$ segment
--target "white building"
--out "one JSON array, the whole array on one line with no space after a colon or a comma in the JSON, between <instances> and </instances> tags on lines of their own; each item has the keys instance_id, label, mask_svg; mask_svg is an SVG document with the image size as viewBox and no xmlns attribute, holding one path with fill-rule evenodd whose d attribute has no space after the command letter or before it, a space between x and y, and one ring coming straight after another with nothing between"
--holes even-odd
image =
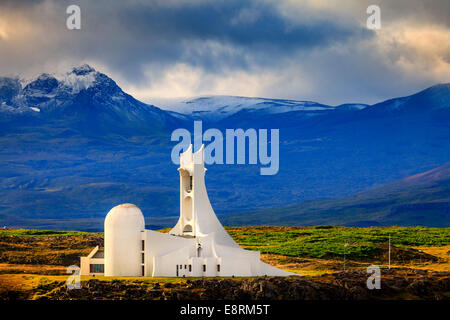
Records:
<instances>
[{"instance_id":1,"label":"white building","mask_svg":"<svg viewBox=\"0 0 450 320\"><path fill-rule=\"evenodd\" d=\"M114 207L107 215L105 220L104 245L104 256L97 246L87 257L81 257L81 275L127 276L179 277L224 276L285 276L294 274L278 269L260 261L260 253L242 249L229 235L220 223L211 206L205 187L204 148L193 154L191 145L185 153L181 154L179 171L180 175L180 216L176 225L167 233L163 233L146 229L143 215L140 209L132 204L124 204Z\"/></svg>"}]
</instances>

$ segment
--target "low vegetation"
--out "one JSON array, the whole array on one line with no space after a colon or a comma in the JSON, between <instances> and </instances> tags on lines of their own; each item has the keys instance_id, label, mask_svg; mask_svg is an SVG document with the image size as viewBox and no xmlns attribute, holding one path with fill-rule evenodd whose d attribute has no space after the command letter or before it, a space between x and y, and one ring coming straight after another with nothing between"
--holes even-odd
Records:
<instances>
[{"instance_id":1,"label":"low vegetation","mask_svg":"<svg viewBox=\"0 0 450 320\"><path fill-rule=\"evenodd\" d=\"M30 237L43 237L66 236L80 236L84 235L95 234L96 233L92 233L77 231L66 231L48 230L26 229L4 229L0 231L0 236L7 236Z\"/></svg>"},{"instance_id":2,"label":"low vegetation","mask_svg":"<svg viewBox=\"0 0 450 320\"><path fill-rule=\"evenodd\" d=\"M369 299L373 298L392 299L450 299L450 228L396 227L355 228L326 226L304 227L262 227L227 227L227 231L244 248L261 252L261 260L277 267L304 275L306 280L279 281L272 279L257 278L253 280L220 278L207 280L182 278L102 278L82 277L83 289L68 291L65 285L67 265L79 265L79 257L86 255L97 245L103 246L103 234L73 231L6 229L0 230L0 299L194 299L217 299L213 292L226 292L230 299L284 299L286 292L296 292L295 299ZM375 294L366 290L365 281L367 277L366 268L372 264L380 266L386 290ZM389 238L391 243L391 269L387 270L388 266ZM261 286L275 289L274 291L260 290Z\"/></svg>"},{"instance_id":3,"label":"low vegetation","mask_svg":"<svg viewBox=\"0 0 450 320\"><path fill-rule=\"evenodd\" d=\"M11 272L14 265L26 265L27 267L14 268L19 272L22 270L43 270L42 265L51 266L68 266L74 264L78 265L80 256L86 255L97 245L103 245L103 234L72 231L27 230L21 229L5 229L0 231L0 264L4 264L0 268L0 273ZM56 273L57 269L45 267L45 269ZM58 273L65 272L65 270L59 270Z\"/></svg>"},{"instance_id":4,"label":"low vegetation","mask_svg":"<svg viewBox=\"0 0 450 320\"><path fill-rule=\"evenodd\" d=\"M315 227L250 227L228 228L228 231L235 240L245 247L265 253L279 254L284 256L335 259L341 259L345 254L348 259L361 260L370 260L382 256L391 237L391 246L406 249L419 246L429 247L450 245L450 228L434 228L416 227L412 228L402 227L389 227L355 228L323 226Z\"/></svg>"},{"instance_id":5,"label":"low vegetation","mask_svg":"<svg viewBox=\"0 0 450 320\"><path fill-rule=\"evenodd\" d=\"M262 226L260 227L228 227L227 231L240 245L247 249L259 251L264 254L282 255L287 257L314 258L332 260L342 260L345 254L346 259L358 261L370 261L379 260L386 256L390 239L392 254L396 255L409 256L411 260L418 259L431 260L418 247L440 247L450 245L450 228L402 227L382 227L360 228L323 226L307 227L276 227ZM0 263L65 265L79 263L79 256L86 254L95 246L103 244L103 234L73 231L32 230L19 229L5 229L0 231ZM163 229L162 232L166 232L170 229Z\"/></svg>"}]
</instances>

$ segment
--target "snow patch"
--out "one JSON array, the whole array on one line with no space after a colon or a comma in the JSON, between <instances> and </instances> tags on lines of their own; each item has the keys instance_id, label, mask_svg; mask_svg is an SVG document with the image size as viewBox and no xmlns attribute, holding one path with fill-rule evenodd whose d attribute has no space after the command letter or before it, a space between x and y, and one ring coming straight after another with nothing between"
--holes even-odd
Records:
<instances>
[{"instance_id":1,"label":"snow patch","mask_svg":"<svg viewBox=\"0 0 450 320\"><path fill-rule=\"evenodd\" d=\"M71 88L72 89L72 93L75 94L81 91L82 90L89 88L94 82L95 81L97 72L92 72L81 75L77 75L77 74L72 72L68 73L59 79L58 80L66 86Z\"/></svg>"},{"instance_id":2,"label":"snow patch","mask_svg":"<svg viewBox=\"0 0 450 320\"><path fill-rule=\"evenodd\" d=\"M334 109L331 107L323 105L314 102L276 99L254 98L230 96L208 96L191 99L178 101L171 101L164 104L159 104L160 107L166 110L188 115L201 115L203 118L213 120L221 120L243 110L267 114L276 114L294 111L317 111Z\"/></svg>"}]
</instances>

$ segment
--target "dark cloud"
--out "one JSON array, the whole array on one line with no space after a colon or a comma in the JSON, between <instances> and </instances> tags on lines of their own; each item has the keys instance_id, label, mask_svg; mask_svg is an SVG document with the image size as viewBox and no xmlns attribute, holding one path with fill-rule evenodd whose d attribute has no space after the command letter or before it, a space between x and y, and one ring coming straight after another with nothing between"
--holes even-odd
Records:
<instances>
[{"instance_id":1,"label":"dark cloud","mask_svg":"<svg viewBox=\"0 0 450 320\"><path fill-rule=\"evenodd\" d=\"M14 8L18 9L29 8L43 3L46 0L2 0L1 3L1 7L4 8Z\"/></svg>"},{"instance_id":2,"label":"dark cloud","mask_svg":"<svg viewBox=\"0 0 450 320\"><path fill-rule=\"evenodd\" d=\"M357 39L368 38L373 33L350 21L335 21L332 16L325 16L312 20L307 18L307 11L295 21L290 20L281 14L273 4L255 0L249 1L227 0L229 1L201 1L170 6L159 3L138 3L133 6L115 4L107 9L102 10L103 1L82 5L83 12L88 21L84 24L85 32L91 34L83 37L81 45L86 47L84 51L94 57L103 54L103 59L114 65L116 70L121 70L124 77L142 78L143 65L155 63L155 68L162 68L166 65L181 62L201 67L210 72L219 72L223 69L244 69L254 67L260 64L270 64L275 65L292 56L300 50L309 50Z\"/></svg>"},{"instance_id":3,"label":"dark cloud","mask_svg":"<svg viewBox=\"0 0 450 320\"><path fill-rule=\"evenodd\" d=\"M229 0L225 1L215 1L182 6L170 7L159 5L140 5L119 10L120 23L127 29L140 36L152 34L159 40L171 41L190 40L216 41L249 48L275 48L279 50L326 45L333 42L345 40L361 32L360 28L350 24L339 24L330 19L321 18L307 23L302 23L302 16L298 17L298 21L288 21L273 5L256 0L250 1ZM309 13L305 12L305 16Z\"/></svg>"},{"instance_id":4,"label":"dark cloud","mask_svg":"<svg viewBox=\"0 0 450 320\"><path fill-rule=\"evenodd\" d=\"M108 0L0 1L0 68L3 74L26 73L31 70L42 72L87 62L104 69L120 82L135 87L151 86L159 81L177 64L184 64L201 71L208 76L208 81L238 72L246 72L251 75L269 74L280 79L276 88L264 87L263 96L283 95L277 97L313 99L328 103L352 101L370 102L395 95L392 91L415 89L443 78L418 72L412 76L397 65L399 61L430 59L422 65L428 65L441 57L431 55L425 44L421 47L426 54L416 54L414 46L405 46L395 33L392 37L384 30L395 31L396 27L440 26L448 30L449 0L414 0L380 1L383 29L376 33L365 28L366 8L373 0L347 0L322 2L318 5L311 1L265 0L151 0L114 1ZM67 30L65 23L67 5L79 4L82 14L82 31ZM441 56L448 61L448 52L439 52ZM397 79L394 86L385 79ZM200 83L198 92L205 92L204 88ZM210 94L217 94L212 84ZM291 77L299 77L294 82ZM1 37L10 34L9 38Z\"/></svg>"}]
</instances>

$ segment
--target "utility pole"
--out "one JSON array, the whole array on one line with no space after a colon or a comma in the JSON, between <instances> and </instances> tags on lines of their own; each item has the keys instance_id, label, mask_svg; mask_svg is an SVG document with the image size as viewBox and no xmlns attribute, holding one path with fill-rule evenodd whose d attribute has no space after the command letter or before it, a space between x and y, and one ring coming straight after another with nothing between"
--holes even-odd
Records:
<instances>
[{"instance_id":1,"label":"utility pole","mask_svg":"<svg viewBox=\"0 0 450 320\"><path fill-rule=\"evenodd\" d=\"M391 234L389 234L389 270L391 267Z\"/></svg>"},{"instance_id":2,"label":"utility pole","mask_svg":"<svg viewBox=\"0 0 450 320\"><path fill-rule=\"evenodd\" d=\"M344 273L346 270L346 248L348 244L349 243L345 243L344 246Z\"/></svg>"}]
</instances>

